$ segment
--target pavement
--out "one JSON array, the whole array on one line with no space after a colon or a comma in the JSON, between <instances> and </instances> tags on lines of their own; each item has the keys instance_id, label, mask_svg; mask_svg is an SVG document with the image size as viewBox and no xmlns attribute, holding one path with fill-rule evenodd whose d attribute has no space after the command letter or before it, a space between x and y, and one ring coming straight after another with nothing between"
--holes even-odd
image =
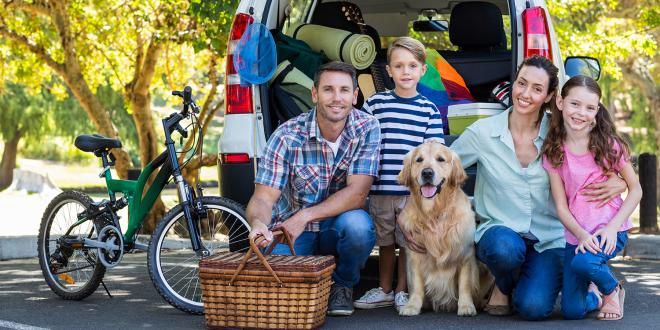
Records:
<instances>
[{"instance_id":1,"label":"pavement","mask_svg":"<svg viewBox=\"0 0 660 330\"><path fill-rule=\"evenodd\" d=\"M205 328L204 317L191 315L181 312L167 304L157 293L149 279L146 264L146 253L127 254L122 264L106 273L105 282L114 297L109 299L102 287L84 301L66 301L53 294L44 281L36 258L0 261L0 328L33 330L38 329L184 329ZM660 322L658 307L660 303L660 261L619 258L611 263L617 277L625 280L626 295L624 320L614 322L595 321L595 314L590 314L587 319L576 321L564 321L557 309L549 320L538 322L529 322L516 317L495 317L482 313L474 317L459 317L452 313L434 313L428 310L415 317L399 317L393 308L384 308L373 310L359 310L351 317L328 317L323 329L418 329L441 328L470 329L600 329L657 329ZM375 277L365 275L355 293L356 297L376 283Z\"/></svg>"}]
</instances>

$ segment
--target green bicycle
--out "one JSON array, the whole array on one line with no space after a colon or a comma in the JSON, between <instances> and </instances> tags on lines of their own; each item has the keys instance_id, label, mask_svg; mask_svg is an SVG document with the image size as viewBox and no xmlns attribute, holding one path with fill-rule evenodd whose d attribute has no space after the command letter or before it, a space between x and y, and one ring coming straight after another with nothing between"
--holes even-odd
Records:
<instances>
[{"instance_id":1,"label":"green bicycle","mask_svg":"<svg viewBox=\"0 0 660 330\"><path fill-rule=\"evenodd\" d=\"M192 99L192 91L189 86L182 91L172 91L173 95L183 98L183 108L181 112L175 112L162 120L165 137L166 150L144 168L136 181L113 179L110 169L115 163L115 157L108 151L122 146L120 141L97 135L81 135L76 138L75 145L80 150L93 153L102 160L103 169L99 177L105 177L109 198L95 203L90 196L78 191L64 191L53 199L45 210L41 223L38 240L39 263L48 286L58 295L67 300L81 300L93 293L102 282L106 269L115 267L120 263L125 252L136 250L147 251L147 260L150 277L159 294L169 303L180 310L194 314L203 314L202 294L198 276L198 258L224 251L246 251L249 247L248 233L250 229L242 206L227 198L204 196L197 196L195 192L182 177L181 170L187 163L179 164L172 134L176 129L183 138L187 138L187 130L180 125L182 120L190 117L192 124L199 125L195 115L200 111ZM137 241L137 235L150 209L170 178L174 178L180 202L164 216L155 229L148 246ZM127 206L129 216L127 228L122 232L117 211ZM148 190L144 193L147 180L159 168L158 173ZM201 143L201 130L198 131L197 143ZM121 192L121 199L115 196Z\"/></svg>"}]
</instances>

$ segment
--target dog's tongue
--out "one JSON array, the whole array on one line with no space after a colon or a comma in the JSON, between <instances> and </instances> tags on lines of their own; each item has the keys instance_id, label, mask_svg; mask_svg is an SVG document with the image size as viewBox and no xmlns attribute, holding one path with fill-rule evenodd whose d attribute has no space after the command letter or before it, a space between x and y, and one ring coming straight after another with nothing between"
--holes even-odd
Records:
<instances>
[{"instance_id":1,"label":"dog's tongue","mask_svg":"<svg viewBox=\"0 0 660 330\"><path fill-rule=\"evenodd\" d=\"M437 190L437 187L433 185L427 184L422 186L421 187L421 192L424 198L430 198L434 196Z\"/></svg>"}]
</instances>

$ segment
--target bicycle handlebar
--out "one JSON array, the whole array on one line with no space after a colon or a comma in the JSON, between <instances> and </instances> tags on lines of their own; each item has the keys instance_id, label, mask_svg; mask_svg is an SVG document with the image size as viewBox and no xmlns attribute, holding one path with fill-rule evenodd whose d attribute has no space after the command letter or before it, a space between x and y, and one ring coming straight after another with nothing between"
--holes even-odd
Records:
<instances>
[{"instance_id":1,"label":"bicycle handlebar","mask_svg":"<svg viewBox=\"0 0 660 330\"><path fill-rule=\"evenodd\" d=\"M183 109L182 114L187 117L189 107L192 108L193 113L199 113L199 108L195 103L192 98L192 89L190 86L186 86L183 91L172 91L172 95L174 96L178 96L182 98L183 98Z\"/></svg>"}]
</instances>

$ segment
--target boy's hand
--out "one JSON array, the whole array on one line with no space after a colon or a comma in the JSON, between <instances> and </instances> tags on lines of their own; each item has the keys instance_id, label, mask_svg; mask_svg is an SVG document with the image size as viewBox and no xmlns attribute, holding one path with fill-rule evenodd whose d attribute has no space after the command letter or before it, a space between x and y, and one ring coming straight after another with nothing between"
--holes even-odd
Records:
<instances>
[{"instance_id":1,"label":"boy's hand","mask_svg":"<svg viewBox=\"0 0 660 330\"><path fill-rule=\"evenodd\" d=\"M421 254L425 254L427 252L424 245L420 243L415 242L412 236L412 233L403 229L397 218L397 222L399 226L407 244L407 248L413 251Z\"/></svg>"},{"instance_id":2,"label":"boy's hand","mask_svg":"<svg viewBox=\"0 0 660 330\"><path fill-rule=\"evenodd\" d=\"M606 226L596 232L595 235L601 236L600 242L600 246L603 251L607 256L614 252L617 242L617 230L608 226Z\"/></svg>"},{"instance_id":3,"label":"boy's hand","mask_svg":"<svg viewBox=\"0 0 660 330\"><path fill-rule=\"evenodd\" d=\"M578 238L579 243L575 251L576 255L578 252L585 253L588 251L594 254L599 254L597 253L602 251L598 241L596 235L592 235L585 231L583 231Z\"/></svg>"}]
</instances>

